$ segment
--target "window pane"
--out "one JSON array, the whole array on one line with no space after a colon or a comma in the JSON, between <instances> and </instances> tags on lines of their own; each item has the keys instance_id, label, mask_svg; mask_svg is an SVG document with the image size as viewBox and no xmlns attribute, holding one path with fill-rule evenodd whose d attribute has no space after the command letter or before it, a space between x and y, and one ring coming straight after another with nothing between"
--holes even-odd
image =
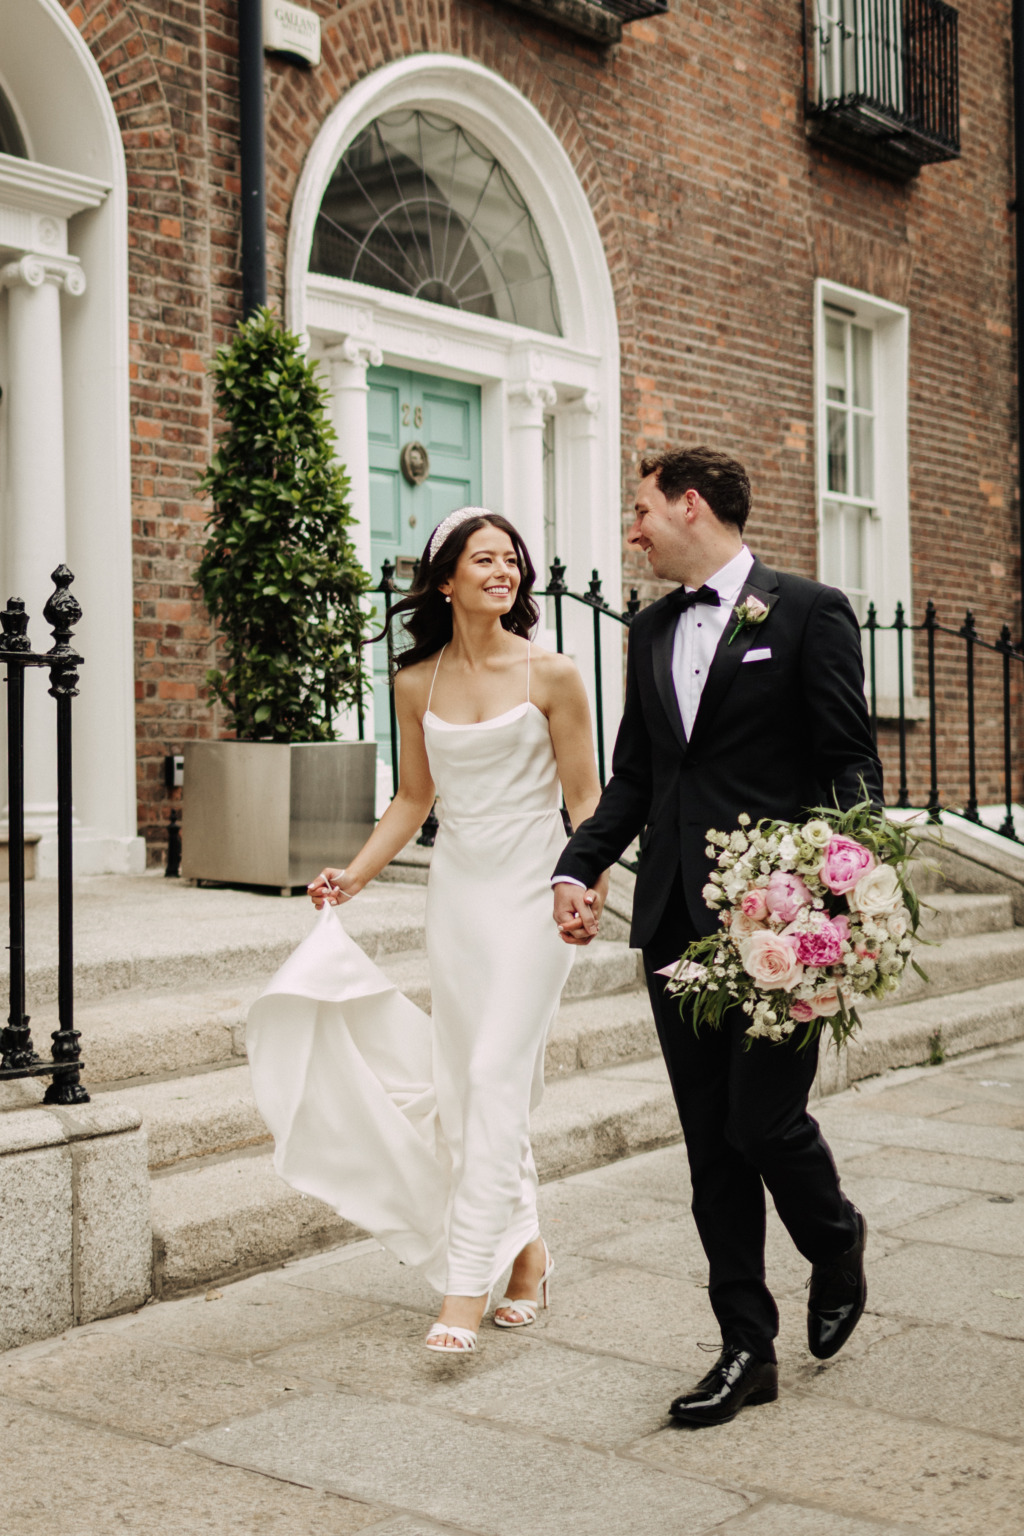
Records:
<instances>
[{"instance_id":1,"label":"window pane","mask_svg":"<svg viewBox=\"0 0 1024 1536\"><path fill-rule=\"evenodd\" d=\"M854 494L859 497L874 498L874 475L873 452L874 440L872 416L855 413L853 417L854 463Z\"/></svg>"},{"instance_id":2,"label":"window pane","mask_svg":"<svg viewBox=\"0 0 1024 1536\"><path fill-rule=\"evenodd\" d=\"M827 490L841 494L848 494L847 413L830 407L827 414L828 419Z\"/></svg>"},{"instance_id":3,"label":"window pane","mask_svg":"<svg viewBox=\"0 0 1024 1536\"><path fill-rule=\"evenodd\" d=\"M826 584L842 588L841 537L841 509L834 504L826 502L823 508L822 541L822 579Z\"/></svg>"},{"instance_id":4,"label":"window pane","mask_svg":"<svg viewBox=\"0 0 1024 1536\"><path fill-rule=\"evenodd\" d=\"M355 139L337 165L322 202L311 254L311 269L560 336L561 326L552 272L540 234L513 179L479 140L449 119L414 109L383 114Z\"/></svg>"},{"instance_id":5,"label":"window pane","mask_svg":"<svg viewBox=\"0 0 1024 1536\"><path fill-rule=\"evenodd\" d=\"M844 537L843 542L843 554L844 586L848 593L864 592L865 586L865 559L864 540L866 515L861 509L845 508L843 516Z\"/></svg>"},{"instance_id":6,"label":"window pane","mask_svg":"<svg viewBox=\"0 0 1024 1536\"><path fill-rule=\"evenodd\" d=\"M864 409L873 409L872 372L872 332L864 327L851 326L853 361L853 404Z\"/></svg>"},{"instance_id":7,"label":"window pane","mask_svg":"<svg viewBox=\"0 0 1024 1536\"><path fill-rule=\"evenodd\" d=\"M846 351L846 328L843 323L831 318L825 318L825 362L827 399L845 402L847 396Z\"/></svg>"}]
</instances>

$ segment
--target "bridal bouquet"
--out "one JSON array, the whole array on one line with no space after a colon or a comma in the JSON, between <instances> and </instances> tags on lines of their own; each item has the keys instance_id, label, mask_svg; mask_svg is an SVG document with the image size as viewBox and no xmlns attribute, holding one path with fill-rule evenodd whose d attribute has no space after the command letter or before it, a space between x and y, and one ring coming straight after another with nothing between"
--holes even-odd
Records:
<instances>
[{"instance_id":1,"label":"bridal bouquet","mask_svg":"<svg viewBox=\"0 0 1024 1536\"><path fill-rule=\"evenodd\" d=\"M821 807L802 824L764 820L752 828L750 816L741 815L735 832L709 831L707 854L717 862L703 893L707 905L719 913L720 931L690 945L678 964L664 968L669 990L691 1006L693 1023L720 1026L725 1010L738 1005L750 1018L746 1036L780 1042L802 1028L802 1049L827 1025L839 1047L859 1024L855 1003L862 996L879 998L896 989L907 963L924 975L911 956L921 912L907 871L917 838L907 827L887 822L866 799L845 813Z\"/></svg>"}]
</instances>

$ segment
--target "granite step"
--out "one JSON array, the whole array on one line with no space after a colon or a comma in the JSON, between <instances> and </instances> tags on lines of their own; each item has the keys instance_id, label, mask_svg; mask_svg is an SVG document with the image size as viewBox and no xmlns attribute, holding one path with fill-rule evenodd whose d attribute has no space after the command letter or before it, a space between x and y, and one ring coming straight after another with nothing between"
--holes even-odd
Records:
<instances>
[{"instance_id":1,"label":"granite step","mask_svg":"<svg viewBox=\"0 0 1024 1536\"><path fill-rule=\"evenodd\" d=\"M922 894L922 935L932 942L1012 929L1014 925L1012 899L1009 895L993 894L979 895L946 892Z\"/></svg>"}]
</instances>

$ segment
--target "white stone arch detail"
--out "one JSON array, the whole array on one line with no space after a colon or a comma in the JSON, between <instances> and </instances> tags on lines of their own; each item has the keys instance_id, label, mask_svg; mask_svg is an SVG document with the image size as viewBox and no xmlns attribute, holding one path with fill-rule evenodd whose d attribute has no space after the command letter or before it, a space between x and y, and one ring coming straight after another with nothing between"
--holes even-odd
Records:
<instances>
[{"instance_id":1,"label":"white stone arch detail","mask_svg":"<svg viewBox=\"0 0 1024 1536\"><path fill-rule=\"evenodd\" d=\"M68 250L82 266L85 294L62 307L62 333L68 558L85 615L77 637L86 660L75 716L75 806L80 828L75 866L80 873L144 868L144 850L138 838L134 709L128 304L127 176L120 128L105 80L84 39L57 0L0 0L0 34L4 39L4 85L24 129L29 151L40 164L103 184L106 194L98 205L76 214L68 224ZM47 637L42 620L33 615L32 637L37 644Z\"/></svg>"},{"instance_id":2,"label":"white stone arch detail","mask_svg":"<svg viewBox=\"0 0 1024 1536\"><path fill-rule=\"evenodd\" d=\"M384 361L481 383L483 393L483 500L519 524L533 551L538 551L541 435L545 411L555 413L559 493L559 554L566 563L572 590L585 590L593 567L600 571L609 602L618 607L621 595L620 396L618 319L607 257L590 203L561 141L527 98L496 72L457 55L419 54L379 68L350 88L325 120L303 166L292 204L286 267L286 320L330 366L341 452L349 468L364 560L369 558L369 491L364 462L366 363ZM384 112L411 107L436 112L459 123L484 143L512 176L531 211L551 263L564 331L562 339L354 282L311 274L308 269L316 219L333 169L355 136ZM605 642L606 735L614 725L621 692L621 652L608 635ZM568 641L591 684L590 616L573 612Z\"/></svg>"}]
</instances>

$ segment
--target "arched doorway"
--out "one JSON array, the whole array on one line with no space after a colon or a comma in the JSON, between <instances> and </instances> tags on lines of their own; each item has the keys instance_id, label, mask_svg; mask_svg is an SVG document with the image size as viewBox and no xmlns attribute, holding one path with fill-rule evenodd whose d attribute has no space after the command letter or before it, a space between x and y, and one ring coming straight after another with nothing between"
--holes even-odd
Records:
<instances>
[{"instance_id":1,"label":"arched doorway","mask_svg":"<svg viewBox=\"0 0 1024 1536\"><path fill-rule=\"evenodd\" d=\"M520 527L540 568L556 553L568 564L570 584L583 589L596 566L614 595L621 579L618 327L611 281L594 215L562 144L526 98L495 73L469 60L423 54L377 70L349 91L325 123L307 158L293 204L288 257L288 320L329 368L339 449L351 479L361 558L374 574L374 501L380 528L383 473L394 479L395 467L382 465L383 392L405 377L407 399L398 388L399 429L392 441L398 455L417 437L416 400L434 379L466 390L463 420L479 412L479 458L465 467L484 504L507 515ZM400 553L418 553L446 500L437 485L404 520ZM584 615L566 639L589 675L589 629ZM607 658L605 696L613 701L620 686L620 658ZM411 411L404 435L401 408Z\"/></svg>"},{"instance_id":2,"label":"arched doorway","mask_svg":"<svg viewBox=\"0 0 1024 1536\"><path fill-rule=\"evenodd\" d=\"M4 40L0 84L5 103L0 122L0 382L4 391L0 411L0 603L17 588L32 614L31 638L38 647L48 642L41 614L51 569L63 558L72 567L85 616L77 636L86 661L75 725L76 870L82 873L142 870L145 850L136 833L129 412L126 174L119 127L104 80L82 37L56 0L0 0L0 35ZM43 874L53 871L50 802L52 720L44 720L38 741L27 737L27 801L34 805Z\"/></svg>"}]
</instances>

